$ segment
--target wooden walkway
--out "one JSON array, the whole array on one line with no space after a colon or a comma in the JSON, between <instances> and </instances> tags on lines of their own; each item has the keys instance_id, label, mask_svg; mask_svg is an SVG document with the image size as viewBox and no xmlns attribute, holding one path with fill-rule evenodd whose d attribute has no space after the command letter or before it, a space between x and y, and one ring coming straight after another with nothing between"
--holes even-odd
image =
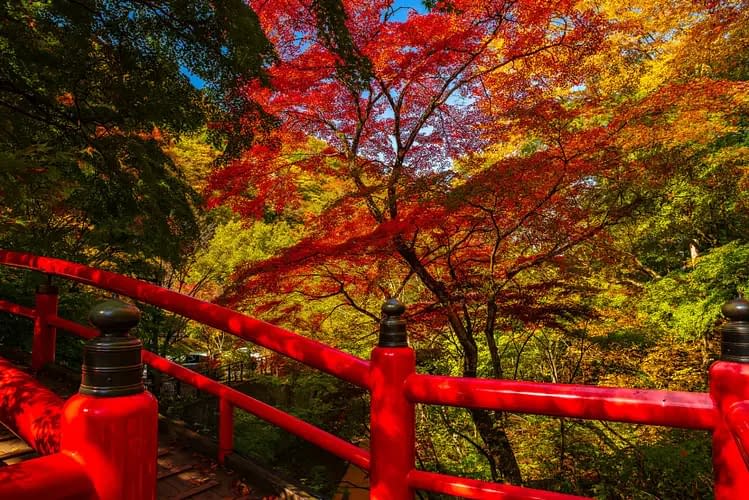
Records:
<instances>
[{"instance_id":1,"label":"wooden walkway","mask_svg":"<svg viewBox=\"0 0 749 500\"><path fill-rule=\"evenodd\" d=\"M158 499L186 499L190 498L211 500L236 499L257 500L270 497L264 497L231 472L219 466L213 461L199 454L172 443L170 446L160 449L158 458L157 495Z\"/></svg>"},{"instance_id":2,"label":"wooden walkway","mask_svg":"<svg viewBox=\"0 0 749 500\"><path fill-rule=\"evenodd\" d=\"M36 452L7 427L0 423L0 467L14 464L38 456Z\"/></svg>"},{"instance_id":3,"label":"wooden walkway","mask_svg":"<svg viewBox=\"0 0 749 500\"><path fill-rule=\"evenodd\" d=\"M165 443L162 438L157 459L158 468L157 483L157 499L174 500L190 499L223 500L233 499L256 500L278 497L264 497L230 471L220 467L213 461L191 450L183 448L176 443ZM6 426L0 424L0 468L37 457L37 453Z\"/></svg>"}]
</instances>

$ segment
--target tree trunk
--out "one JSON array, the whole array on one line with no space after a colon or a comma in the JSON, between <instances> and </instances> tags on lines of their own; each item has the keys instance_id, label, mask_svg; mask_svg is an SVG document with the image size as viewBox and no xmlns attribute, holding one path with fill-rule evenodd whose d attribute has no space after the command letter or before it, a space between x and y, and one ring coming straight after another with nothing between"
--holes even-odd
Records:
<instances>
[{"instance_id":1,"label":"tree trunk","mask_svg":"<svg viewBox=\"0 0 749 500\"><path fill-rule=\"evenodd\" d=\"M501 479L512 484L518 485L522 484L522 477L518 463L504 427L503 418L503 413L489 410L471 409L470 414L473 422L485 446L485 455L490 462L493 480ZM464 351L464 377L477 377L476 367L478 363L478 350ZM494 365L495 371L499 365L498 359ZM501 478L495 477L498 470Z\"/></svg>"},{"instance_id":2,"label":"tree trunk","mask_svg":"<svg viewBox=\"0 0 749 500\"><path fill-rule=\"evenodd\" d=\"M503 372L499 352L494 335L497 313L496 296L491 296L487 303L487 317L486 326L484 332L491 359L493 372L493 376L498 379L503 378Z\"/></svg>"},{"instance_id":3,"label":"tree trunk","mask_svg":"<svg viewBox=\"0 0 749 500\"><path fill-rule=\"evenodd\" d=\"M435 295L444 309L447 319L463 350L463 376L473 378L477 377L478 357L478 350L475 338L472 331L463 323L455 309L452 299L445 285L434 277L421 262L413 249L406 244L401 237L397 236L394 240L397 250L426 287ZM485 410L470 410L472 420L484 444L484 454L490 463L493 479L498 480L495 472L499 471L502 479L513 484L522 484L522 478L518 464L513 450L503 426L502 413Z\"/></svg>"},{"instance_id":4,"label":"tree trunk","mask_svg":"<svg viewBox=\"0 0 749 500\"><path fill-rule=\"evenodd\" d=\"M522 476L513 450L503 426L501 413L487 410L470 410L470 414L478 432L486 446L486 451L490 458L495 464L501 475L503 480L509 483L517 485L522 484ZM492 478L496 480L499 478Z\"/></svg>"}]
</instances>

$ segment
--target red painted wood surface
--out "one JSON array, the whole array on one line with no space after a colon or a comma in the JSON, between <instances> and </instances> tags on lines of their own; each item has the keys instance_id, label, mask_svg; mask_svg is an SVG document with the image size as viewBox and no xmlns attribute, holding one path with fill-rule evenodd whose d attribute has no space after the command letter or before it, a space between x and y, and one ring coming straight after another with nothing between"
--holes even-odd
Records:
<instances>
[{"instance_id":1,"label":"red painted wood surface","mask_svg":"<svg viewBox=\"0 0 749 500\"><path fill-rule=\"evenodd\" d=\"M49 324L77 335L85 339L90 339L98 336L99 332L95 328L87 327L78 323L64 319L58 316L55 316L48 319Z\"/></svg>"},{"instance_id":2,"label":"red painted wood surface","mask_svg":"<svg viewBox=\"0 0 749 500\"><path fill-rule=\"evenodd\" d=\"M233 406L248 411L371 472L371 499L403 500L413 498L414 488L470 498L523 498L560 500L580 497L442 475L414 470L414 429L413 404L420 403L500 410L565 417L595 419L713 431L713 439L716 498L741 498L749 488L749 365L717 361L710 370L710 394L449 377L414 374L414 351L409 348L374 348L371 363L280 328L221 307L127 277L60 260L0 250L0 263L54 274L131 297L234 334L372 391L371 454L318 428L215 381L147 351L143 350L143 361L151 367L220 398L220 459L233 449ZM116 418L107 417L117 398L97 398L85 412L79 395L66 405L66 418L75 423L77 414L104 415L102 422L84 425L72 424L63 444L64 452L82 445L93 467L107 462L101 455L97 459L93 444L110 438L105 447L114 456L127 456L127 444L133 436L141 436L147 426L117 431ZM68 330L87 339L97 335L96 330L59 317L41 305L47 326ZM39 302L35 311L0 300L0 310L39 319ZM111 483L124 474L111 468L102 475ZM60 405L50 400L34 410L46 410ZM152 498L141 489L132 496L111 498ZM97 491L110 491L103 481L95 485ZM0 376L14 371L0 364ZM148 444L140 448L156 453ZM50 349L48 339L40 349Z\"/></svg>"},{"instance_id":3,"label":"red painted wood surface","mask_svg":"<svg viewBox=\"0 0 749 500\"><path fill-rule=\"evenodd\" d=\"M370 456L369 452L312 425L294 416L290 415L234 389L163 358L144 350L142 354L144 362L155 369L193 386L202 391L215 396L238 408L242 409L293 434L297 435L330 452L365 469L369 468Z\"/></svg>"},{"instance_id":4,"label":"red painted wood surface","mask_svg":"<svg viewBox=\"0 0 749 500\"><path fill-rule=\"evenodd\" d=\"M733 430L738 430L740 437L743 429L732 429L730 420L723 418L718 423L713 433L714 494L716 499L732 499L747 498L749 494L749 473L740 449L735 439ZM732 407L737 403L749 400L749 364L734 363L718 361L710 367L710 392L721 415L730 415Z\"/></svg>"},{"instance_id":5,"label":"red painted wood surface","mask_svg":"<svg viewBox=\"0 0 749 500\"><path fill-rule=\"evenodd\" d=\"M364 388L368 387L369 362L289 331L224 307L187 296L155 285L110 272L58 259L37 256L29 253L0 250L0 263L14 267L39 271L118 293L181 315L255 343Z\"/></svg>"},{"instance_id":6,"label":"red painted wood surface","mask_svg":"<svg viewBox=\"0 0 749 500\"><path fill-rule=\"evenodd\" d=\"M415 426L414 405L407 399L403 389L405 380L415 372L415 357L413 349L406 347L377 347L372 351L371 366L371 385L370 451L372 458L370 469L370 498L374 500L404 500L413 499L413 491L406 476L414 468L415 454Z\"/></svg>"},{"instance_id":7,"label":"red painted wood surface","mask_svg":"<svg viewBox=\"0 0 749 500\"><path fill-rule=\"evenodd\" d=\"M224 464L226 456L233 452L234 446L234 433L233 429L234 423L234 407L226 399L222 398L219 401L219 414L218 437L219 446L218 447L218 460L220 464Z\"/></svg>"},{"instance_id":8,"label":"red painted wood surface","mask_svg":"<svg viewBox=\"0 0 749 500\"><path fill-rule=\"evenodd\" d=\"M574 418L593 419L703 430L712 430L716 425L718 415L709 394L658 390L615 388L568 384L560 384L488 379L472 379L425 375L414 375L406 381L406 391L414 402L462 407L490 409Z\"/></svg>"},{"instance_id":9,"label":"red painted wood surface","mask_svg":"<svg viewBox=\"0 0 749 500\"><path fill-rule=\"evenodd\" d=\"M583 497L547 491L509 485L462 478L440 474L414 470L408 476L410 484L414 488L472 499L533 500L583 500L588 498Z\"/></svg>"},{"instance_id":10,"label":"red painted wood surface","mask_svg":"<svg viewBox=\"0 0 749 500\"><path fill-rule=\"evenodd\" d=\"M749 468L749 401L741 401L731 405L726 415L726 423L733 436L739 451L743 459L745 466Z\"/></svg>"},{"instance_id":11,"label":"red painted wood surface","mask_svg":"<svg viewBox=\"0 0 749 500\"><path fill-rule=\"evenodd\" d=\"M92 483L84 466L71 455L63 453L58 453L0 468L0 498L10 500L96 500Z\"/></svg>"},{"instance_id":12,"label":"red painted wood surface","mask_svg":"<svg viewBox=\"0 0 749 500\"><path fill-rule=\"evenodd\" d=\"M155 369L208 393L223 399L226 403L242 409L307 440L364 469L369 469L370 456L369 452L297 418L285 413L227 386L148 351L143 350L143 362ZM53 321L58 327L85 338L92 338L98 335L98 330L56 317ZM223 441L224 449L221 453L224 457L229 453L230 433L226 433ZM229 421L223 420L224 426L229 426ZM5 310L3 304L0 304L0 310Z\"/></svg>"},{"instance_id":13,"label":"red painted wood surface","mask_svg":"<svg viewBox=\"0 0 749 500\"><path fill-rule=\"evenodd\" d=\"M12 429L37 452L43 455L59 452L60 438L60 419L63 400L42 385L29 374L15 367L7 360L0 358L0 420Z\"/></svg>"},{"instance_id":14,"label":"red painted wood surface","mask_svg":"<svg viewBox=\"0 0 749 500\"><path fill-rule=\"evenodd\" d=\"M97 397L78 394L71 397L65 404L62 411L61 432L61 452L71 454L86 470L98 499L106 500L156 500L156 459L158 448L158 402L149 392L139 394L116 397Z\"/></svg>"},{"instance_id":15,"label":"red painted wood surface","mask_svg":"<svg viewBox=\"0 0 749 500\"><path fill-rule=\"evenodd\" d=\"M41 285L37 290L35 297L35 306L34 329L32 347L32 369L35 373L46 365L54 362L55 358L56 340L56 328L48 322L50 318L57 316L58 298L57 287L46 285Z\"/></svg>"},{"instance_id":16,"label":"red painted wood surface","mask_svg":"<svg viewBox=\"0 0 749 500\"><path fill-rule=\"evenodd\" d=\"M33 308L29 308L13 303L4 300L0 300L0 311L4 311L12 314L21 316L33 319L35 318L36 312Z\"/></svg>"}]
</instances>

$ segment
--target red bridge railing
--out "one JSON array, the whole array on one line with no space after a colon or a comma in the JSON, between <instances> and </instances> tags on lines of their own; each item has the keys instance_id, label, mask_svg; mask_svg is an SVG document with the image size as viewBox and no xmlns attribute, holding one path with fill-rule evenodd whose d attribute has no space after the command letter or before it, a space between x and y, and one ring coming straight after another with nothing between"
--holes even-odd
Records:
<instances>
[{"instance_id":1,"label":"red bridge railing","mask_svg":"<svg viewBox=\"0 0 749 500\"><path fill-rule=\"evenodd\" d=\"M370 498L381 500L412 500L417 489L469 498L536 499L570 499L582 497L438 474L415 469L415 403L501 410L573 418L605 420L710 431L713 437L714 495L720 499L741 498L749 488L749 338L749 302L739 300L728 303L723 310L730 321L724 328L721 360L710 367L710 393L697 393L434 376L415 373L415 352L408 346L403 305L392 299L384 304L379 343L368 361L237 312L128 277L66 261L17 252L0 250L0 264L36 271L82 283L148 303L243 338L371 391L370 450L363 449L238 391L143 349L143 363L219 398L219 457L221 463L233 449L233 411L236 407L253 414L370 471ZM49 285L38 288L34 309L0 300L0 310L34 320L32 368L36 370L54 361L54 347L57 328L91 340L100 334L97 330L57 316L57 289ZM13 466L0 469L0 485L8 475ZM51 465L69 471L71 464L66 460ZM93 497L98 498L136 499L128 496ZM49 484L49 477L39 480Z\"/></svg>"}]
</instances>

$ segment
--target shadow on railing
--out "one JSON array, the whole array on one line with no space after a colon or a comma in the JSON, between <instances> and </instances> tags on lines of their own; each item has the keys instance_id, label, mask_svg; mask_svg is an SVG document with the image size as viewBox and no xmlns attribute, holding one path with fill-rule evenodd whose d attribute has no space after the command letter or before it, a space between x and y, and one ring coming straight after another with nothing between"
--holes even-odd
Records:
<instances>
[{"instance_id":1,"label":"shadow on railing","mask_svg":"<svg viewBox=\"0 0 749 500\"><path fill-rule=\"evenodd\" d=\"M724 329L722 360L710 367L710 393L695 393L449 377L415 374L415 352L408 346L403 305L392 299L384 304L379 343L367 361L232 310L124 276L65 261L16 252L0 251L0 264L37 271L83 283L151 304L232 334L371 391L370 450L363 449L221 383L143 349L142 361L153 368L219 399L219 462L233 451L233 409L240 408L309 441L370 472L370 498L381 500L412 500L415 488L468 498L502 498L569 499L582 497L432 473L415 469L414 405L418 403L490 409L574 418L606 420L711 431L713 435L715 493L717 498L740 498L749 488L749 475L745 451L749 449L749 317L749 302L738 300L725 305L724 314L731 320ZM55 335L58 328L91 340L98 335L97 330L57 317L57 289L46 285L38 290L34 310L0 300L0 310L34 319L33 368L38 369L54 360Z\"/></svg>"}]
</instances>

